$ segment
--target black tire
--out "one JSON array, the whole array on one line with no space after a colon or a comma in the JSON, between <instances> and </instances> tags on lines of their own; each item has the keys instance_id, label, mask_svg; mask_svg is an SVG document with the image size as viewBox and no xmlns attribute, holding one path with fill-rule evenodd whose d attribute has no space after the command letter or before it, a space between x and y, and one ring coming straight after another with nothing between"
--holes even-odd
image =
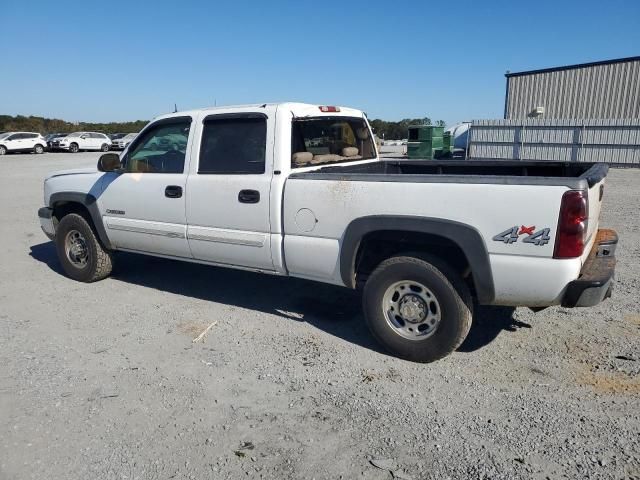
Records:
<instances>
[{"instance_id":1,"label":"black tire","mask_svg":"<svg viewBox=\"0 0 640 480\"><path fill-rule=\"evenodd\" d=\"M71 278L78 281L90 283L106 278L112 272L112 256L100 243L91 226L84 217L78 214L72 213L63 217L56 230L56 247L59 260L66 274ZM75 235L77 231L83 239L86 255L86 263L82 265L75 263L71 260L71 254L67 254L67 235Z\"/></svg>"},{"instance_id":2,"label":"black tire","mask_svg":"<svg viewBox=\"0 0 640 480\"><path fill-rule=\"evenodd\" d=\"M44 147L40 144L36 144L34 148L34 153L39 154L45 153L44 152Z\"/></svg>"},{"instance_id":3,"label":"black tire","mask_svg":"<svg viewBox=\"0 0 640 480\"><path fill-rule=\"evenodd\" d=\"M1 145L0 146L0 156L3 155L5 155L7 152L7 150L5 146Z\"/></svg>"},{"instance_id":4,"label":"black tire","mask_svg":"<svg viewBox=\"0 0 640 480\"><path fill-rule=\"evenodd\" d=\"M363 297L363 308L366 321L373 335L387 351L399 357L416 362L431 362L443 358L458 348L466 337L471 326L473 305L469 289L460 276L448 265L436 258L419 254L407 254L389 258L381 263L370 276L365 285ZM385 297L385 293L395 285L404 281L417 282L426 287L437 300L440 319L432 334L423 338L406 339L387 317Z\"/></svg>"},{"instance_id":5,"label":"black tire","mask_svg":"<svg viewBox=\"0 0 640 480\"><path fill-rule=\"evenodd\" d=\"M78 153L79 151L79 147L77 143L71 143L69 147L69 152L72 153Z\"/></svg>"},{"instance_id":6,"label":"black tire","mask_svg":"<svg viewBox=\"0 0 640 480\"><path fill-rule=\"evenodd\" d=\"M107 144L102 144L101 149L102 152L108 152L109 150L109 145Z\"/></svg>"}]
</instances>

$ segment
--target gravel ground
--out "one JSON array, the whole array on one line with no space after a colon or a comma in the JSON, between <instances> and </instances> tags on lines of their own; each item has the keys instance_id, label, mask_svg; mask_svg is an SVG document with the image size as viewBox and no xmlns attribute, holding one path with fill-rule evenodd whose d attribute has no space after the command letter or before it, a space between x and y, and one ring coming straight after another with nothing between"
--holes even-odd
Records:
<instances>
[{"instance_id":1,"label":"gravel ground","mask_svg":"<svg viewBox=\"0 0 640 480\"><path fill-rule=\"evenodd\" d=\"M40 231L36 210L42 203L42 181L47 171L95 164L98 154L9 155L0 159L0 478L4 479L331 478L395 478L432 479L457 478L640 478L640 219L638 215L640 170L612 170L609 177L601 224L617 229L621 239L618 252L617 284L613 298L595 308L575 310L552 308L535 314L527 309L486 308L478 311L472 332L460 351L435 364L423 365L399 360L380 352L363 324L357 295L347 290L294 279L279 278L133 255L119 255L113 277L95 284L80 284L63 277L52 245ZM213 321L217 321L201 344L191 341Z\"/></svg>"}]
</instances>

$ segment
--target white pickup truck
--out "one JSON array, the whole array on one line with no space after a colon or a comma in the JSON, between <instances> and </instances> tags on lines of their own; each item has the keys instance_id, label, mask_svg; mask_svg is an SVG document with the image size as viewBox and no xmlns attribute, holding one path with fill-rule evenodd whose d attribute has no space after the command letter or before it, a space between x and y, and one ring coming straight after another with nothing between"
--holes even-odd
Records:
<instances>
[{"instance_id":1,"label":"white pickup truck","mask_svg":"<svg viewBox=\"0 0 640 480\"><path fill-rule=\"evenodd\" d=\"M56 172L44 180L44 207L38 211L43 230L55 243L63 270L72 278L88 283L108 277L114 252L119 250L280 275L289 275L363 290L363 308L366 321L377 340L393 354L422 363L442 358L460 346L470 328L474 304L540 307L560 304L568 307L596 305L612 293L617 237L614 231L597 229L608 166L594 163L410 161L380 159L365 114L351 108L283 103L204 109L171 114L152 120L121 155L104 153L95 169Z\"/></svg>"}]
</instances>

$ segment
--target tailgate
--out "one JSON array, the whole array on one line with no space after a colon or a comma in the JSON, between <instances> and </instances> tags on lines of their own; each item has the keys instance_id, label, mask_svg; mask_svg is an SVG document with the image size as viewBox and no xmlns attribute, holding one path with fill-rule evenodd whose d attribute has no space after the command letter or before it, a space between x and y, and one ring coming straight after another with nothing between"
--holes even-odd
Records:
<instances>
[{"instance_id":1,"label":"tailgate","mask_svg":"<svg viewBox=\"0 0 640 480\"><path fill-rule=\"evenodd\" d=\"M588 189L588 216L587 239L584 253L581 260L584 261L588 255L595 240L599 225L599 220L605 186L606 175L606 171L596 182L588 182L592 184Z\"/></svg>"}]
</instances>

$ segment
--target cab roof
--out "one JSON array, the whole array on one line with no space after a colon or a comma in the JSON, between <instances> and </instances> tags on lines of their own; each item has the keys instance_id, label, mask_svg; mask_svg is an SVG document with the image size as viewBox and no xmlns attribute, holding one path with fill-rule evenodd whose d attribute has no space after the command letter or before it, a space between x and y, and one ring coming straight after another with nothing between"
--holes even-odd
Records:
<instances>
[{"instance_id":1,"label":"cab roof","mask_svg":"<svg viewBox=\"0 0 640 480\"><path fill-rule=\"evenodd\" d=\"M183 116L193 116L203 113L219 114L223 113L246 112L254 112L268 109L272 110L277 109L289 110L295 117L335 116L363 117L363 111L347 107L335 106L340 110L337 112L324 112L320 110L323 105L301 103L295 102L283 102L277 103L248 104L210 107L170 113L158 116L153 120Z\"/></svg>"}]
</instances>

